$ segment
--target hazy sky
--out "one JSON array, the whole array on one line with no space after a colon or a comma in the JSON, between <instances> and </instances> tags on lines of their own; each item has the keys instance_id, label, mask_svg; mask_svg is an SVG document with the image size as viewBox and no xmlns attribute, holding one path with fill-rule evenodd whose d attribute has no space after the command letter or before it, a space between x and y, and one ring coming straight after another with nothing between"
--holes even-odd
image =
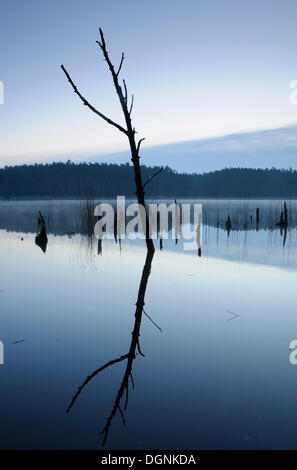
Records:
<instances>
[{"instance_id":1,"label":"hazy sky","mask_svg":"<svg viewBox=\"0 0 297 470\"><path fill-rule=\"evenodd\" d=\"M289 102L289 82L297 79L297 0L291 0L224 0L149 0L41 0L12 1L2 0L0 15L0 79L4 84L4 104L0 105L0 165L34 161L49 161L57 158L79 160L91 155L123 150L127 148L125 136L102 121L83 106L68 84L60 67L63 62L82 93L98 108L120 122L122 118L106 65L96 44L99 25L103 28L113 63L118 64L122 50L127 54L122 73L135 97L134 115L139 137L145 136L147 146L209 137L250 130L267 129L297 122L297 106Z\"/></svg>"}]
</instances>

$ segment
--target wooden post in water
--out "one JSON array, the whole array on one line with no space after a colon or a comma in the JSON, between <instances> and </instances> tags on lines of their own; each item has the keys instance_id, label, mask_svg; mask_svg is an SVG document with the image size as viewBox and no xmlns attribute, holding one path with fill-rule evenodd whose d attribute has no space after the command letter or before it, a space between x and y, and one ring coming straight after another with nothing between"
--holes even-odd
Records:
<instances>
[{"instance_id":1,"label":"wooden post in water","mask_svg":"<svg viewBox=\"0 0 297 470\"><path fill-rule=\"evenodd\" d=\"M259 229L259 223L260 219L259 212L259 208L256 208L256 231L260 230Z\"/></svg>"},{"instance_id":2,"label":"wooden post in water","mask_svg":"<svg viewBox=\"0 0 297 470\"><path fill-rule=\"evenodd\" d=\"M230 217L229 214L226 222L226 228L228 236L229 236L232 226Z\"/></svg>"}]
</instances>

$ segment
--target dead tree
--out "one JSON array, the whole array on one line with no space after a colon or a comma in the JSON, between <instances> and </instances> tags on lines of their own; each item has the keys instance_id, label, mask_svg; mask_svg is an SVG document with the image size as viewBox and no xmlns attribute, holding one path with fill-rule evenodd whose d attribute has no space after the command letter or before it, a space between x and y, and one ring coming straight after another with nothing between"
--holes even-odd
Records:
<instances>
[{"instance_id":1,"label":"dead tree","mask_svg":"<svg viewBox=\"0 0 297 470\"><path fill-rule=\"evenodd\" d=\"M125 134L129 142L131 154L131 160L133 164L134 172L134 177L136 188L136 194L138 203L144 207L146 212L146 245L149 250L154 250L154 245L149 236L149 230L148 217L145 204L145 195L144 188L162 169L158 170L147 182L143 184L140 163L140 159L139 155L141 143L143 142L144 138L142 138L136 142L136 131L132 123L131 115L133 108L134 99L133 94L129 105L127 86L124 79L120 86L119 77L125 57L123 52L117 72L112 63L107 50L104 36L100 27L99 29L100 37L100 41L96 41L102 52L105 60L110 70L114 86L121 106L125 121L125 127L115 122L93 106L87 100L80 92L74 83L63 64L61 67L73 89L85 106L104 120L109 124L115 127L121 132Z\"/></svg>"}]
</instances>

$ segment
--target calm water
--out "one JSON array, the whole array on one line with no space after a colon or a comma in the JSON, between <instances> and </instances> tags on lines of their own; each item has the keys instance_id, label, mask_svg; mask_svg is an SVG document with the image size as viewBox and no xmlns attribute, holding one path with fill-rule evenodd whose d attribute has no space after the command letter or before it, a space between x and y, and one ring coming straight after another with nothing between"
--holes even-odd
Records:
<instances>
[{"instance_id":1,"label":"calm water","mask_svg":"<svg viewBox=\"0 0 297 470\"><path fill-rule=\"evenodd\" d=\"M283 201L203 201L202 257L197 257L197 250L183 251L181 241L164 240L162 252L157 240L145 297L145 311L163 332L158 329L146 315L142 316L140 346L144 356L137 354L132 366L134 391L131 376L128 382L129 392L128 409L124 410L126 394L122 396L121 407L127 424L124 428L119 409L111 422L106 443L106 449L186 449L297 448L297 367L289 363L289 342L297 337L296 287L297 283L296 201L288 202L290 224L285 242L276 226ZM88 376L101 366L128 353L132 337L136 301L146 255L144 242L140 240L122 242L121 247L112 240L103 240L102 254L98 255L97 240L85 235L78 202L0 202L0 338L4 344L5 364L0 366L0 449L97 449L102 447L102 431L111 413L126 370L127 358L99 372L82 390L68 414L66 410L78 388ZM38 210L42 211L48 223L48 242L45 254L35 243ZM228 237L224 224L228 214L234 225ZM255 208L260 206L260 223L255 227Z\"/></svg>"}]
</instances>

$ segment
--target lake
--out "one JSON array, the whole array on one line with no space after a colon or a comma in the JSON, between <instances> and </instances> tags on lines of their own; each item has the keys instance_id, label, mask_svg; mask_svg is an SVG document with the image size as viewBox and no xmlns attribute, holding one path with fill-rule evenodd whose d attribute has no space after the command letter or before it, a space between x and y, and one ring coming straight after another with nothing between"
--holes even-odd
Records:
<instances>
[{"instance_id":1,"label":"lake","mask_svg":"<svg viewBox=\"0 0 297 470\"><path fill-rule=\"evenodd\" d=\"M201 257L196 249L184 251L182 240L155 240L155 255L148 260L144 240L103 240L101 247L90 231L90 220L83 215L94 206L87 201L0 201L0 339L4 345L4 364L0 366L0 449L100 449L105 438L105 449L295 449L297 445L297 367L289 362L289 343L297 337L296 287L297 283L297 201L287 201L289 225L284 231L278 225L284 201L203 200L195 202L202 203L202 228ZM34 242L40 229L37 224L39 210L46 221L48 239L45 250ZM135 357L129 356L136 327L140 328L139 344L134 344ZM146 296L141 318L135 315L142 294ZM229 215L231 223L230 231L225 227ZM66 412L75 397L72 408Z\"/></svg>"}]
</instances>

